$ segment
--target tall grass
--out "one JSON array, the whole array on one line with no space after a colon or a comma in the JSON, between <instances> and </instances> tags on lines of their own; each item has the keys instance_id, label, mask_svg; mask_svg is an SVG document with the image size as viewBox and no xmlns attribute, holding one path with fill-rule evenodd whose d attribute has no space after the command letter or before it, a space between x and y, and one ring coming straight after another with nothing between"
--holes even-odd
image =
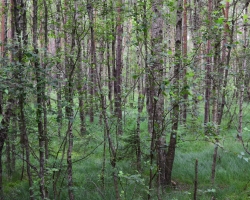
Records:
<instances>
[{"instance_id":1,"label":"tall grass","mask_svg":"<svg viewBox=\"0 0 250 200\"><path fill-rule=\"evenodd\" d=\"M180 127L172 178L176 183L176 187L169 190L167 189L162 192L162 199L175 200L186 200L193 199L194 166L196 158L198 161L198 200L209 200L213 197L220 200L226 199L241 200L248 199L250 192L250 169L249 164L244 158L250 157L245 154L241 159L238 155L244 152L242 144L235 139L236 132L234 126L229 130L226 129L226 123L220 127L220 142L221 146L219 149L216 170L215 184L213 186L210 181L213 151L214 147L212 140L205 138L203 134L202 116L194 121L188 122L187 127ZM105 185L104 189L100 178L103 160L103 126L97 123L93 124L87 123L88 132L85 136L79 135L77 129L78 120L76 119L74 126L75 131L73 161L80 160L73 165L74 177L74 191L76 200L111 200L115 199L115 195L112 176L113 170L110 164L110 158L108 147L106 152ZM124 131L124 135L119 139L118 152L118 158L116 170L119 177L119 187L122 200L135 200L146 199L148 192L151 192L153 199L157 199L156 190L150 191L147 190L149 169L149 153L150 137L147 131L147 127L146 112L142 113L141 130L141 142L143 154L142 163L143 169L141 175L136 171L135 156L135 152L126 153L125 148L127 145L123 138L134 132L136 125L136 111L127 109L126 116L126 125ZM4 191L6 195L6 200L25 200L29 199L29 190L27 181L20 181L20 173L16 173L10 181L5 175ZM51 136L50 145L52 152L55 152L63 138L56 137L56 120L50 115L50 132ZM65 178L60 186L62 195L56 199L68 199L67 190L67 183ZM21 172L22 162L19 160L17 164L17 172ZM39 200L39 188L36 188L37 196ZM112 127L111 133L114 134L115 127ZM66 165L65 163L62 175L65 173ZM166 131L168 140L169 135L169 131ZM52 187L47 189L52 192ZM247 138L248 131L244 137ZM237 123L237 120L232 123ZM245 126L247 126L246 119Z\"/></svg>"}]
</instances>

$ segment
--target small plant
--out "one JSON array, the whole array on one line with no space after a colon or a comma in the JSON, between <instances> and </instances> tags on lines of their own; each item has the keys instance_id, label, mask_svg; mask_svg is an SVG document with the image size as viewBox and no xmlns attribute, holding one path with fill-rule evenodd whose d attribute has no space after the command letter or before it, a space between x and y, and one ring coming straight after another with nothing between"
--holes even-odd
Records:
<instances>
[{"instance_id":1,"label":"small plant","mask_svg":"<svg viewBox=\"0 0 250 200\"><path fill-rule=\"evenodd\" d=\"M132 174L124 173L123 171L119 171L118 176L120 181L121 187L122 188L120 196L123 198L121 199L127 199L128 194L130 196L132 200L136 194L137 188L141 190L147 194L149 193L148 187L145 184L145 180L137 171L137 174ZM130 188L132 185L134 189L131 193Z\"/></svg>"}]
</instances>

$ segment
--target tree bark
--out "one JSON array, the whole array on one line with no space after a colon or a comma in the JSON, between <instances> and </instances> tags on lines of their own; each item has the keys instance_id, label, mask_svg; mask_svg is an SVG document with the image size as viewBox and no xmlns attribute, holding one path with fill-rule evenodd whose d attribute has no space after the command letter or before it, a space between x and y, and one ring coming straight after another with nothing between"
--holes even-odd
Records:
<instances>
[{"instance_id":1,"label":"tree bark","mask_svg":"<svg viewBox=\"0 0 250 200\"><path fill-rule=\"evenodd\" d=\"M182 72L183 80L183 87L184 91L183 98L183 111L182 122L185 126L187 118L188 96L188 93L187 88L188 88L186 75L187 71L187 0L184 0L183 3L183 30L182 39L183 43L182 47L183 63L183 74Z\"/></svg>"},{"instance_id":2,"label":"tree bark","mask_svg":"<svg viewBox=\"0 0 250 200\"><path fill-rule=\"evenodd\" d=\"M18 89L19 108L20 128L21 144L26 157L25 159L28 178L30 190L29 191L30 195L30 199L34 199L33 194L34 196L33 185L33 180L30 165L29 166L30 160L30 152L28 136L26 128L26 123L24 109L24 104L26 96L25 92L26 88L25 83L25 79L23 75L20 76L24 70L24 60L23 62L24 55L24 51L27 47L28 39L27 30L26 7L26 2L25 2L21 0L13 0L13 20L15 24L14 26L16 35L16 39L18 43L16 47L17 53L15 56L14 60L20 65L18 69L17 74L14 76L17 78L17 82L19 86Z\"/></svg>"},{"instance_id":3,"label":"tree bark","mask_svg":"<svg viewBox=\"0 0 250 200\"><path fill-rule=\"evenodd\" d=\"M82 136L86 134L86 125L85 110L84 95L86 87L86 83L83 82L84 73L83 72L83 62L81 61L83 57L82 53L81 51L80 58L80 63L78 65L77 72L77 88L79 97L78 98L79 104L79 108L80 126L80 132ZM78 46L82 46L82 44L78 44Z\"/></svg>"},{"instance_id":4,"label":"tree bark","mask_svg":"<svg viewBox=\"0 0 250 200\"><path fill-rule=\"evenodd\" d=\"M115 101L115 113L117 120L117 132L120 136L122 133L122 97L121 99L122 91L122 49L123 31L122 12L122 0L119 0L117 3L117 22L116 20L117 26L116 30L117 38L116 57L116 66L114 79L114 85L115 91L114 95Z\"/></svg>"},{"instance_id":5,"label":"tree bark","mask_svg":"<svg viewBox=\"0 0 250 200\"><path fill-rule=\"evenodd\" d=\"M211 60L210 56L211 46L211 41L208 37L207 46L207 53L206 64L206 68L205 89L205 103L204 120L204 124L206 125L210 120L210 103L211 85ZM212 20L211 16L212 12L213 2L212 0L208 0L208 26L210 30L211 24L211 20Z\"/></svg>"},{"instance_id":6,"label":"tree bark","mask_svg":"<svg viewBox=\"0 0 250 200\"><path fill-rule=\"evenodd\" d=\"M6 140L9 127L11 117L13 112L14 104L14 100L10 98L7 102L7 105L4 113L3 114L3 119L1 120L0 135L0 199L4 199L3 188L3 170L2 161L3 149L5 141Z\"/></svg>"},{"instance_id":7,"label":"tree bark","mask_svg":"<svg viewBox=\"0 0 250 200\"><path fill-rule=\"evenodd\" d=\"M195 171L194 186L194 200L197 200L197 196L198 186L198 161L196 158L195 165Z\"/></svg>"},{"instance_id":8,"label":"tree bark","mask_svg":"<svg viewBox=\"0 0 250 200\"><path fill-rule=\"evenodd\" d=\"M239 110L238 127L238 132L237 137L241 142L242 140L242 134L243 128L242 130L243 116L243 110L244 96L245 86L244 84L246 72L247 66L247 54L248 42L247 37L248 31L246 21L243 21L243 39L244 43L243 48L244 57L241 70L240 73L241 80L241 84L239 90L240 90L239 99ZM244 15L248 16L248 6L250 2L246 2L245 7Z\"/></svg>"},{"instance_id":9,"label":"tree bark","mask_svg":"<svg viewBox=\"0 0 250 200\"><path fill-rule=\"evenodd\" d=\"M58 130L58 134L59 138L61 136L62 122L63 113L62 108L62 78L63 72L62 65L60 61L61 57L60 55L61 51L61 39L60 35L61 21L60 12L61 14L61 1L59 0L57 0L56 5L56 21L57 23L55 27L55 32L57 36L55 39L55 42L56 56L58 60L56 63L56 67L57 73L56 72L57 84L57 88L56 92L57 98L57 114Z\"/></svg>"},{"instance_id":10,"label":"tree bark","mask_svg":"<svg viewBox=\"0 0 250 200\"><path fill-rule=\"evenodd\" d=\"M167 153L166 156L166 185L170 186L171 185L171 181L173 165L175 156L176 143L177 139L177 134L179 118L179 76L181 65L181 56L182 36L182 8L183 2L182 0L178 0L177 4L176 23L176 28L175 49L175 64L174 69L173 88L173 92L175 95L173 98L173 102L172 107L173 109L171 118L172 124L171 132L170 136L170 140Z\"/></svg>"}]
</instances>

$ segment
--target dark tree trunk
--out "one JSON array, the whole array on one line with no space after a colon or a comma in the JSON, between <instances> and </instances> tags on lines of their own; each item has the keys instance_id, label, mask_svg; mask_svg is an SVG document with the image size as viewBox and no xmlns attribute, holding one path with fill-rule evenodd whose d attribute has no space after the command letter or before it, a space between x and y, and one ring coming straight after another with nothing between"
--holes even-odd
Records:
<instances>
[{"instance_id":1,"label":"dark tree trunk","mask_svg":"<svg viewBox=\"0 0 250 200\"><path fill-rule=\"evenodd\" d=\"M13 6L14 12L13 17L15 25L16 40L18 41L18 45L16 47L17 52L16 57L13 59L20 64L18 71L17 79L19 87L18 90L19 91L18 96L18 101L20 124L19 122L21 141L23 152L25 155L25 159L27 167L26 167L28 178L30 190L29 191L30 195L30 199L34 199L33 194L34 194L33 189L33 180L30 165L30 152L28 136L26 128L26 122L24 110L25 100L26 96L25 91L25 78L19 75L24 71L24 62L23 60L24 56L24 52L23 52L27 47L28 39L27 30L26 7L26 3L21 0L14 0L13 2Z\"/></svg>"},{"instance_id":2,"label":"dark tree trunk","mask_svg":"<svg viewBox=\"0 0 250 200\"><path fill-rule=\"evenodd\" d=\"M20 131L21 137L23 140L21 143L23 147L22 147L25 151L26 167L28 178L29 183L29 187L30 199L33 200L34 198L33 183L33 179L31 171L30 162L30 150L28 137L26 125L26 121L24 111L24 99L25 101L23 94L19 99L19 106L20 112L19 116L20 122Z\"/></svg>"},{"instance_id":3,"label":"dark tree trunk","mask_svg":"<svg viewBox=\"0 0 250 200\"><path fill-rule=\"evenodd\" d=\"M3 188L3 170L2 161L3 149L5 141L6 140L9 127L10 121L12 114L14 106L14 101L13 99L9 99L7 102L7 106L4 113L3 114L3 119L1 120L0 135L0 199L4 199Z\"/></svg>"},{"instance_id":4,"label":"dark tree trunk","mask_svg":"<svg viewBox=\"0 0 250 200\"><path fill-rule=\"evenodd\" d=\"M60 57L61 49L61 38L59 34L60 34L61 22L60 11L61 13L61 1L59 0L57 0L56 7L56 21L57 23L55 27L55 32L57 36L55 40L56 56L58 59L56 66L57 71L56 76L58 84L57 85L57 114L58 130L58 134L59 138L61 136L62 122L63 113L62 108L62 76L63 72L62 65L59 60L60 60L61 56Z\"/></svg>"},{"instance_id":5,"label":"dark tree trunk","mask_svg":"<svg viewBox=\"0 0 250 200\"><path fill-rule=\"evenodd\" d=\"M188 98L188 93L187 89L188 87L186 75L187 71L187 0L184 0L183 3L183 34L182 36L183 46L182 50L183 54L183 71L182 75L183 79L183 93L184 91L183 98L183 102L184 100L183 107L183 112L182 121L184 125L186 124L187 116Z\"/></svg>"},{"instance_id":6,"label":"dark tree trunk","mask_svg":"<svg viewBox=\"0 0 250 200\"><path fill-rule=\"evenodd\" d=\"M93 9L93 5L92 3L88 1L87 6L88 13L90 24L90 41L91 45L90 50L91 57L90 76L90 88L89 86L90 92L90 122L94 122L94 98L96 91L96 76L95 72L97 67L96 54L95 34L94 29L94 18Z\"/></svg>"},{"instance_id":7,"label":"dark tree trunk","mask_svg":"<svg viewBox=\"0 0 250 200\"><path fill-rule=\"evenodd\" d=\"M79 98L78 96L79 106L80 126L80 132L82 136L86 134L86 124L85 113L84 96L86 85L83 81L84 74L83 71L83 66L82 61L81 61L83 57L82 53L82 49L80 55L80 63L78 64L77 73L77 87ZM78 42L78 46L80 47L83 45L79 43Z\"/></svg>"},{"instance_id":8,"label":"dark tree trunk","mask_svg":"<svg viewBox=\"0 0 250 200\"><path fill-rule=\"evenodd\" d=\"M117 26L116 32L117 36L116 59L116 67L114 75L114 85L115 91L114 95L115 101L115 114L117 118L117 133L121 135L122 133L122 97L121 99L122 91L122 47L123 31L122 12L122 0L119 0L117 4L117 16L116 20Z\"/></svg>"},{"instance_id":9,"label":"dark tree trunk","mask_svg":"<svg viewBox=\"0 0 250 200\"><path fill-rule=\"evenodd\" d=\"M7 40L7 16L8 16L6 12L7 1L6 0L2 0L1 11L2 15L1 16L1 43L0 56L4 58L5 56L5 47ZM0 114L2 114L3 110L3 92L4 91L0 90Z\"/></svg>"},{"instance_id":10,"label":"dark tree trunk","mask_svg":"<svg viewBox=\"0 0 250 200\"><path fill-rule=\"evenodd\" d=\"M43 97L44 92L44 88L42 70L39 64L39 62L38 58L34 58L34 65L36 77L37 86L36 91L37 89L37 110L36 115L37 123L39 138L39 163L40 167L39 171L40 185L40 194L42 199L46 199L45 184L45 155L44 151L45 141L44 131L43 116L43 105L44 95ZM38 8L37 1L33 0L33 47L34 55L35 53L38 57L38 35L37 37L38 31L38 26L37 22Z\"/></svg>"},{"instance_id":11,"label":"dark tree trunk","mask_svg":"<svg viewBox=\"0 0 250 200\"><path fill-rule=\"evenodd\" d=\"M205 103L204 120L204 124L206 125L210 120L210 104L211 86L211 60L210 56L211 46L211 41L212 40L208 39L207 44L207 48L206 71L206 75L205 82L206 86L205 93ZM208 26L210 29L211 25L211 16L212 12L213 2L212 0L208 0Z\"/></svg>"}]
</instances>

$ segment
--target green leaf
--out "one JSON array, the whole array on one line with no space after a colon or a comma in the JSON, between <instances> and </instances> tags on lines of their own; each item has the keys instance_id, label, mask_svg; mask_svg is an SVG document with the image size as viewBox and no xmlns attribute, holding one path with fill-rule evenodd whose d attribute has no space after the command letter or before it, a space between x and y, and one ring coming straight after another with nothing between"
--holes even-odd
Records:
<instances>
[{"instance_id":1,"label":"green leaf","mask_svg":"<svg viewBox=\"0 0 250 200\"><path fill-rule=\"evenodd\" d=\"M218 18L218 19L214 21L218 24L223 24L224 20L224 18Z\"/></svg>"},{"instance_id":2,"label":"green leaf","mask_svg":"<svg viewBox=\"0 0 250 200\"><path fill-rule=\"evenodd\" d=\"M172 51L170 50L168 50L167 53L168 55L172 55Z\"/></svg>"},{"instance_id":3,"label":"green leaf","mask_svg":"<svg viewBox=\"0 0 250 200\"><path fill-rule=\"evenodd\" d=\"M134 79L136 79L140 76L138 74L134 74L132 77Z\"/></svg>"},{"instance_id":4,"label":"green leaf","mask_svg":"<svg viewBox=\"0 0 250 200\"><path fill-rule=\"evenodd\" d=\"M187 72L186 75L187 78L193 77L194 76L194 72Z\"/></svg>"},{"instance_id":5,"label":"green leaf","mask_svg":"<svg viewBox=\"0 0 250 200\"><path fill-rule=\"evenodd\" d=\"M243 130L246 131L250 131L247 127L244 127Z\"/></svg>"},{"instance_id":6,"label":"green leaf","mask_svg":"<svg viewBox=\"0 0 250 200\"><path fill-rule=\"evenodd\" d=\"M163 81L163 82L165 86L169 85L170 81L167 79Z\"/></svg>"},{"instance_id":7,"label":"green leaf","mask_svg":"<svg viewBox=\"0 0 250 200\"><path fill-rule=\"evenodd\" d=\"M245 14L244 13L243 18L244 23L246 23L248 20L248 16L249 15Z\"/></svg>"},{"instance_id":8,"label":"green leaf","mask_svg":"<svg viewBox=\"0 0 250 200\"><path fill-rule=\"evenodd\" d=\"M196 97L198 98L197 99L200 101L204 98L200 95Z\"/></svg>"}]
</instances>

